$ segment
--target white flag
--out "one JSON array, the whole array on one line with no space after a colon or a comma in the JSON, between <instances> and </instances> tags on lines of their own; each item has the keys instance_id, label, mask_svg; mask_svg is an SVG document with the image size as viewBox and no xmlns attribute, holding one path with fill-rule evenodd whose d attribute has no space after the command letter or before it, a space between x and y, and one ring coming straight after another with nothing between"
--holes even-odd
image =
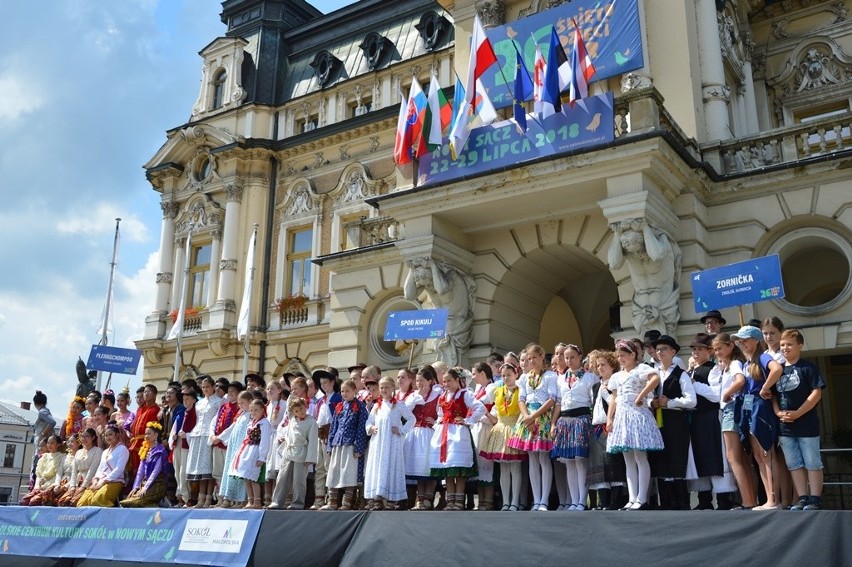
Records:
<instances>
[{"instance_id":1,"label":"white flag","mask_svg":"<svg viewBox=\"0 0 852 567\"><path fill-rule=\"evenodd\" d=\"M248 335L250 328L250 311L252 291L254 263L257 230L256 227L252 234L249 244L246 259L244 290L237 326L237 339L241 340Z\"/></svg>"},{"instance_id":2,"label":"white flag","mask_svg":"<svg viewBox=\"0 0 852 567\"><path fill-rule=\"evenodd\" d=\"M171 329L167 339L168 340L179 338L182 334L184 322L184 314L186 307L186 302L187 282L188 276L191 246L191 237L192 233L191 228L186 238L185 257L185 271L181 287L181 297L178 309L176 320Z\"/></svg>"}]
</instances>

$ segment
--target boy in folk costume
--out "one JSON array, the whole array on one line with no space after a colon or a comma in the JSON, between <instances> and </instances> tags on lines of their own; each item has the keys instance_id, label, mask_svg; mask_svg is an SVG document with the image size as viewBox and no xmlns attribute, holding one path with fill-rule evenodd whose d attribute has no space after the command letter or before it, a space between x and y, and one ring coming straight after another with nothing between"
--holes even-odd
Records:
<instances>
[{"instance_id":1,"label":"boy in folk costume","mask_svg":"<svg viewBox=\"0 0 852 567\"><path fill-rule=\"evenodd\" d=\"M355 489L358 483L363 481L363 458L367 443L366 425L368 414L365 403L356 399L357 391L354 381L348 379L341 387L342 401L334 407L328 444L331 449L331 455L326 485L329 489L329 503L321 508L325 510L338 510L338 496L337 489L344 489L340 510L352 510Z\"/></svg>"},{"instance_id":2,"label":"boy in folk costume","mask_svg":"<svg viewBox=\"0 0 852 567\"><path fill-rule=\"evenodd\" d=\"M307 476L309 467L316 464L318 449L317 424L315 419L308 414L306 405L303 399L296 397L288 400L288 412L292 416L285 429L284 434L277 449L279 458L279 472L269 509L281 509L289 492L292 496L289 510L304 510L307 487Z\"/></svg>"}]
</instances>

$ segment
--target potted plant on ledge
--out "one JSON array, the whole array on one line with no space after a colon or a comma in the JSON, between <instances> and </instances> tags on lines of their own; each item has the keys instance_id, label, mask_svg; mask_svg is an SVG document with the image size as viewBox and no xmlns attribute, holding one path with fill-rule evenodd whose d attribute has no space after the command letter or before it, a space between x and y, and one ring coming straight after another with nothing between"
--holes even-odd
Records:
<instances>
[{"instance_id":1,"label":"potted plant on ledge","mask_svg":"<svg viewBox=\"0 0 852 567\"><path fill-rule=\"evenodd\" d=\"M304 312L308 298L307 296L301 293L297 293L290 296L277 298L273 306L279 315L279 320L281 325L298 322L307 315Z\"/></svg>"}]
</instances>

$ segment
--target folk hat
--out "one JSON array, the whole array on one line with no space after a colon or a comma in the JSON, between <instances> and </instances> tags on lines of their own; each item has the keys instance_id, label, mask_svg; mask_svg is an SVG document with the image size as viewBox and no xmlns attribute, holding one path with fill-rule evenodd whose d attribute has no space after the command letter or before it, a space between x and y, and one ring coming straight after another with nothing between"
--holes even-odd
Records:
<instances>
[{"instance_id":1,"label":"folk hat","mask_svg":"<svg viewBox=\"0 0 852 567\"><path fill-rule=\"evenodd\" d=\"M673 337L666 335L662 335L652 342L652 347L656 348L660 345L666 345L674 349L675 353L676 352L680 351L681 347L680 346Z\"/></svg>"},{"instance_id":2,"label":"folk hat","mask_svg":"<svg viewBox=\"0 0 852 567\"><path fill-rule=\"evenodd\" d=\"M711 310L704 315L700 318L700 322L705 325L707 318L714 318L720 321L721 325L726 325L726 319L724 318L719 310Z\"/></svg>"},{"instance_id":3,"label":"folk hat","mask_svg":"<svg viewBox=\"0 0 852 567\"><path fill-rule=\"evenodd\" d=\"M347 369L350 373L355 370L362 370L366 368L367 366L364 362L359 362L354 365L349 367Z\"/></svg>"},{"instance_id":4,"label":"folk hat","mask_svg":"<svg viewBox=\"0 0 852 567\"><path fill-rule=\"evenodd\" d=\"M704 333L697 333L695 337L690 344L691 347L700 347L711 348L712 344L712 338L710 334Z\"/></svg>"}]
</instances>

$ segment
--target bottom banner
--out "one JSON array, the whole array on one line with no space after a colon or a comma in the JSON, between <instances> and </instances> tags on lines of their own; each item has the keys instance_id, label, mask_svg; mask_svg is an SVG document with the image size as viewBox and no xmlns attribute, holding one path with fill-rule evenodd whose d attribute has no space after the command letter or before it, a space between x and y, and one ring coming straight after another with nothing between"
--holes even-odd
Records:
<instances>
[{"instance_id":1,"label":"bottom banner","mask_svg":"<svg viewBox=\"0 0 852 567\"><path fill-rule=\"evenodd\" d=\"M249 559L264 515L255 511L240 511L149 509L14 507L0 508L0 554L59 558L72 557L157 563L183 563L221 566L246 565Z\"/></svg>"}]
</instances>

